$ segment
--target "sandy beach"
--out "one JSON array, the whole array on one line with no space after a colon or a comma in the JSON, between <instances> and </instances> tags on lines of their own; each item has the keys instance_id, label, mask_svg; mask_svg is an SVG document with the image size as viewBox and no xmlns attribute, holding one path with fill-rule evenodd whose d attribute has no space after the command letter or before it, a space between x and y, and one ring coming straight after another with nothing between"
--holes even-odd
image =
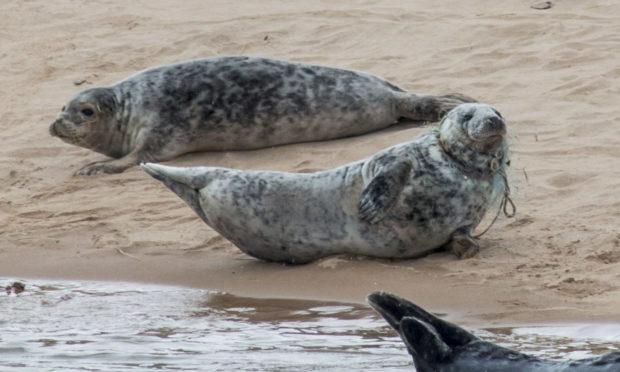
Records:
<instances>
[{"instance_id":1,"label":"sandy beach","mask_svg":"<svg viewBox=\"0 0 620 372\"><path fill-rule=\"evenodd\" d=\"M554 1L552 9L536 10L529 6L537 1L429 1L218 1L214 0L56 1L2 1L0 29L0 117L0 277L97 279L166 283L226 291L243 296L361 301L374 290L391 290L434 311L444 311L491 323L574 321L620 321L620 64L618 60L620 5L615 1ZM48 128L68 99L83 89L111 84L137 71L162 64L217 55L255 55L367 71L383 77L412 92L439 93L460 92L496 106L507 120L512 148L512 186L518 211L514 219L501 218L481 240L481 253L473 259L459 260L445 252L414 260L392 261L337 255L301 267L261 262L244 254L204 224L178 197L137 167L116 175L73 176L73 172L87 163L104 159L102 155L64 143L48 134ZM173 165L205 165L304 172L328 169L365 157L389 146L410 140L438 124L405 122L386 130L362 136L324 142L289 145L248 152L193 153L166 163ZM479 228L486 227L493 217L488 215Z\"/></svg>"}]
</instances>

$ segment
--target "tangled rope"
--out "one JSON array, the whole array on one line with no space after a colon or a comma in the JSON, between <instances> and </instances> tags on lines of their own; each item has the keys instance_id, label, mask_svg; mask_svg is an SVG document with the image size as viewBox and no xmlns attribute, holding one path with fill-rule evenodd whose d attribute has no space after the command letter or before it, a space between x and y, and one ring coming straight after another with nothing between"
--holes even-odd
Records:
<instances>
[{"instance_id":1,"label":"tangled rope","mask_svg":"<svg viewBox=\"0 0 620 372\"><path fill-rule=\"evenodd\" d=\"M508 218L514 217L516 213L516 206L510 197L510 189L507 178L506 174L502 170L501 174L505 185L504 192L500 205L496 214L489 226L480 233L471 237L474 238L479 238L489 231L491 227L495 224L501 212ZM510 207L511 211L509 214L508 209Z\"/></svg>"}]
</instances>

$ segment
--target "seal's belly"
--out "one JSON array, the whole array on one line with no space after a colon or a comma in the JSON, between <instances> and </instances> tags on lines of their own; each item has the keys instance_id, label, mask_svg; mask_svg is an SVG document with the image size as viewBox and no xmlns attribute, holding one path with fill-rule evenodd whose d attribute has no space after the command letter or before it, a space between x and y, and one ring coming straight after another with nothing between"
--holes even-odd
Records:
<instances>
[{"instance_id":1,"label":"seal's belly","mask_svg":"<svg viewBox=\"0 0 620 372\"><path fill-rule=\"evenodd\" d=\"M327 104L323 106L300 109L286 108L261 112L238 118L226 118L226 111L235 111L234 107L220 108L216 110L222 118L211 121L203 121L198 117L192 119L193 123L190 131L180 131L174 135L194 151L209 150L247 150L283 144L332 139L356 135L387 127L397 121L392 104L385 102L376 102L356 101L347 109ZM387 97L381 100L386 101Z\"/></svg>"},{"instance_id":2,"label":"seal's belly","mask_svg":"<svg viewBox=\"0 0 620 372\"><path fill-rule=\"evenodd\" d=\"M246 253L265 260L299 263L310 261L323 256L344 252L343 242L349 241L355 233L355 216L347 213L342 207L343 201L361 193L361 179L358 175L359 182L351 181L348 166L330 171L311 174L296 174L277 172L238 172L233 178L229 175L221 180L213 181L208 187L201 190L201 200L209 225L226 237Z\"/></svg>"}]
</instances>

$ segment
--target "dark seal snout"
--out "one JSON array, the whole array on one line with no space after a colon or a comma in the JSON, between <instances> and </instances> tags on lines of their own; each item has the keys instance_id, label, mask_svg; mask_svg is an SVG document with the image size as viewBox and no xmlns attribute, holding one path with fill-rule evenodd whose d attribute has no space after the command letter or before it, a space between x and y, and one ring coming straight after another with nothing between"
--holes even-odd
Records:
<instances>
[{"instance_id":1,"label":"dark seal snout","mask_svg":"<svg viewBox=\"0 0 620 372\"><path fill-rule=\"evenodd\" d=\"M494 112L480 112L471 119L467 124L467 130L470 137L476 141L483 142L494 141L501 139L507 135L507 127L505 122L502 117L501 117Z\"/></svg>"},{"instance_id":2,"label":"dark seal snout","mask_svg":"<svg viewBox=\"0 0 620 372\"><path fill-rule=\"evenodd\" d=\"M49 132L51 136L58 137L59 135L56 126L63 120L60 118L58 118L51 124L49 128Z\"/></svg>"},{"instance_id":3,"label":"dark seal snout","mask_svg":"<svg viewBox=\"0 0 620 372\"><path fill-rule=\"evenodd\" d=\"M497 136L505 136L507 132L506 125L503 119L498 116L492 116L487 118L485 122L485 126L490 134Z\"/></svg>"}]
</instances>

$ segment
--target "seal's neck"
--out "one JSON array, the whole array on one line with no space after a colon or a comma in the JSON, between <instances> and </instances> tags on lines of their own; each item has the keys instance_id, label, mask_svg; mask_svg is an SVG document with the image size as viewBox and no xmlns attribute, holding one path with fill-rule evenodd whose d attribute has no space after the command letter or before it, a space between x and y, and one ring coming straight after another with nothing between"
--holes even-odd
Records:
<instances>
[{"instance_id":1,"label":"seal's neck","mask_svg":"<svg viewBox=\"0 0 620 372\"><path fill-rule=\"evenodd\" d=\"M119 158L124 156L131 152L135 146L135 131L131 124L131 119L132 111L127 108L132 106L126 103L118 89L109 89L109 100L110 104L107 111L108 119L105 124L106 128L106 136L102 136L99 145L102 151L106 151L108 156Z\"/></svg>"},{"instance_id":2,"label":"seal's neck","mask_svg":"<svg viewBox=\"0 0 620 372\"><path fill-rule=\"evenodd\" d=\"M487 178L504 167L505 158L504 150L502 145L495 153L486 153L478 152L468 147L466 143L454 138L447 137L440 132L437 132L437 139L440 146L443 150L458 166L461 171L466 175L472 178L479 179Z\"/></svg>"}]
</instances>

